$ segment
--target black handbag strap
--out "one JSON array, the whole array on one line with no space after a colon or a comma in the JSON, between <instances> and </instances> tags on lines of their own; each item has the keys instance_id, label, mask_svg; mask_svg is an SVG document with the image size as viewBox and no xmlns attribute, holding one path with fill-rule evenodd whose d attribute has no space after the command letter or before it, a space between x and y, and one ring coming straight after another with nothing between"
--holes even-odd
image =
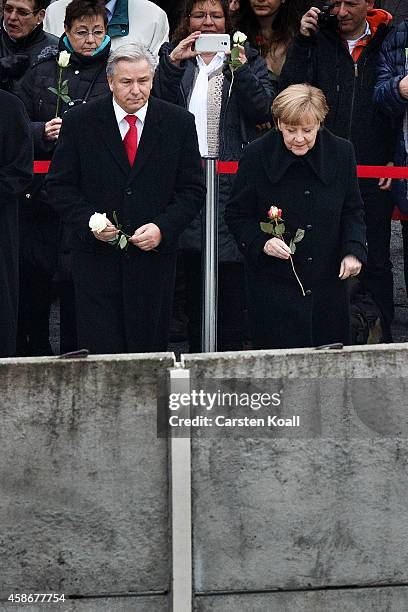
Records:
<instances>
[{"instance_id":1,"label":"black handbag strap","mask_svg":"<svg viewBox=\"0 0 408 612\"><path fill-rule=\"evenodd\" d=\"M98 71L95 73L93 78L83 98L82 97L82 102L85 103L87 102L90 96L92 90L98 78L101 73L105 68L105 64L103 62L102 64Z\"/></svg>"}]
</instances>

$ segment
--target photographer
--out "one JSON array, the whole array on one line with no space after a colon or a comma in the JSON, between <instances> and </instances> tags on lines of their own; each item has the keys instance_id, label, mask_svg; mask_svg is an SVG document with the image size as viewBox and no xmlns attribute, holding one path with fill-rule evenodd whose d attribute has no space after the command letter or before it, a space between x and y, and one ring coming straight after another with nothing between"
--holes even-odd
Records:
<instances>
[{"instance_id":1,"label":"photographer","mask_svg":"<svg viewBox=\"0 0 408 612\"><path fill-rule=\"evenodd\" d=\"M365 165L388 165L393 158L395 136L392 122L373 101L374 88L376 84L380 47L389 30L391 15L380 9L373 9L374 0L345 0L310 8L302 18L300 30L288 52L287 59L281 74L280 90L291 84L307 82L321 89L325 95L330 109L324 125L335 134L351 141L355 147L357 163ZM362 179L359 184L365 207L368 248L368 264L360 277L364 290L371 294L381 311L384 341L392 341L390 328L394 313L392 265L390 259L390 239L392 204L389 191L390 179Z\"/></svg>"}]
</instances>

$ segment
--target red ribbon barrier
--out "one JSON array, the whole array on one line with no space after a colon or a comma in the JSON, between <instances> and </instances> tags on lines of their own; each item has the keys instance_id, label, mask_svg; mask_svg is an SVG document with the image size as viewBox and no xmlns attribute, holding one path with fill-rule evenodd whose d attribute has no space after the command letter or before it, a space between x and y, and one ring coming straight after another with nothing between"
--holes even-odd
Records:
<instances>
[{"instance_id":1,"label":"red ribbon barrier","mask_svg":"<svg viewBox=\"0 0 408 612\"><path fill-rule=\"evenodd\" d=\"M357 173L359 178L404 178L408 179L408 167L380 166L367 166L357 165ZM218 174L235 174L238 167L238 162L230 161L232 162L217 162L217 170Z\"/></svg>"},{"instance_id":2,"label":"red ribbon barrier","mask_svg":"<svg viewBox=\"0 0 408 612\"><path fill-rule=\"evenodd\" d=\"M357 173L359 178L389 178L408 179L408 167L382 166L363 166L357 165Z\"/></svg>"},{"instance_id":3,"label":"red ribbon barrier","mask_svg":"<svg viewBox=\"0 0 408 612\"><path fill-rule=\"evenodd\" d=\"M391 178L408 179L408 167L380 166L367 166L357 165L357 173L359 178ZM219 161L217 164L217 174L234 174L237 172L238 162L234 161L226 162ZM34 173L43 174L47 173L50 165L50 161L34 161Z\"/></svg>"},{"instance_id":4,"label":"red ribbon barrier","mask_svg":"<svg viewBox=\"0 0 408 612\"><path fill-rule=\"evenodd\" d=\"M50 165L51 161L34 161L34 173L37 174L45 174L48 172Z\"/></svg>"},{"instance_id":5,"label":"red ribbon barrier","mask_svg":"<svg viewBox=\"0 0 408 612\"><path fill-rule=\"evenodd\" d=\"M238 162L234 161L228 162L224 162L218 161L217 164L217 173L220 174L234 174L237 172L238 166Z\"/></svg>"}]
</instances>

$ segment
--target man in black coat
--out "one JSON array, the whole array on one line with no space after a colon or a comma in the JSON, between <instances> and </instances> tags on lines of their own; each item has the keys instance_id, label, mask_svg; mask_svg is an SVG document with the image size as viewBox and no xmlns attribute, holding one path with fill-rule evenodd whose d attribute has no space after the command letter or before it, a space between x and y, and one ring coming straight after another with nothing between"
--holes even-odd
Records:
<instances>
[{"instance_id":1,"label":"man in black coat","mask_svg":"<svg viewBox=\"0 0 408 612\"><path fill-rule=\"evenodd\" d=\"M44 32L42 24L45 16L45 11L51 0L3 0L3 18L0 27L0 88L13 92L18 91L18 85L27 70L34 62L44 49L51 46L57 46L59 40L54 36Z\"/></svg>"},{"instance_id":2,"label":"man in black coat","mask_svg":"<svg viewBox=\"0 0 408 612\"><path fill-rule=\"evenodd\" d=\"M302 17L300 31L288 53L281 75L280 90L294 83L308 82L324 91L330 111L324 125L338 136L349 139L354 145L358 164L369 165L386 165L392 161L395 143L395 132L392 122L373 101L374 88L376 84L380 47L389 30L390 14L385 11L373 9L374 0L344 0L336 2L332 12L333 16L322 23L319 8L313 7ZM383 315L384 341L392 341L390 328L394 313L392 265L390 259L390 240L392 205L390 194L386 189L390 183L384 179L362 179L359 184L365 207L368 248L368 263L362 275L362 281L365 289L371 292Z\"/></svg>"},{"instance_id":3,"label":"man in black coat","mask_svg":"<svg viewBox=\"0 0 408 612\"><path fill-rule=\"evenodd\" d=\"M204 201L205 191L193 115L184 110L154 98L149 98L154 72L154 58L143 46L133 44L120 47L110 55L107 71L109 85L113 94L71 111L64 120L59 139L47 180L47 189L51 200L72 230L73 272L77 304L79 345L95 353L141 352L166 350L174 281L178 236L198 213ZM129 238L128 250L124 252L107 243L119 234L113 223L116 218ZM106 228L91 232L88 226L90 218L96 212L107 214Z\"/></svg>"},{"instance_id":4,"label":"man in black coat","mask_svg":"<svg viewBox=\"0 0 408 612\"><path fill-rule=\"evenodd\" d=\"M18 196L30 183L32 178L33 158L33 152L30 125L23 104L9 93L0 91L0 107L2 111L0 115L0 248L1 255L0 260L0 357L10 357L15 355L16 345L17 315L18 305Z\"/></svg>"}]
</instances>

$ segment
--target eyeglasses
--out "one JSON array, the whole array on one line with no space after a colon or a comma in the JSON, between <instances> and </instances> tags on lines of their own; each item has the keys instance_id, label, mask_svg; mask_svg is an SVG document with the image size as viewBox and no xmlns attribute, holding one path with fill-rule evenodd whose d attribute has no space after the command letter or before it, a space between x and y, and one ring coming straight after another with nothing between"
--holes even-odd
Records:
<instances>
[{"instance_id":1,"label":"eyeglasses","mask_svg":"<svg viewBox=\"0 0 408 612\"><path fill-rule=\"evenodd\" d=\"M197 21L204 21L208 16L214 24L215 23L223 19L224 19L224 14L220 13L210 13L199 12L195 13L192 13L189 15L191 19L193 19Z\"/></svg>"},{"instance_id":2,"label":"eyeglasses","mask_svg":"<svg viewBox=\"0 0 408 612\"><path fill-rule=\"evenodd\" d=\"M71 32L73 36L79 39L86 39L90 37L91 37L95 39L97 38L101 38L105 36L105 31L101 30L96 30L92 32L85 30L78 30L80 31L75 31Z\"/></svg>"},{"instance_id":3,"label":"eyeglasses","mask_svg":"<svg viewBox=\"0 0 408 612\"><path fill-rule=\"evenodd\" d=\"M32 11L28 11L24 9L14 7L8 4L4 4L3 10L4 14L10 15L15 11L18 17L22 18L26 18L30 16L30 15L34 15L41 11L43 9L39 9Z\"/></svg>"}]
</instances>

